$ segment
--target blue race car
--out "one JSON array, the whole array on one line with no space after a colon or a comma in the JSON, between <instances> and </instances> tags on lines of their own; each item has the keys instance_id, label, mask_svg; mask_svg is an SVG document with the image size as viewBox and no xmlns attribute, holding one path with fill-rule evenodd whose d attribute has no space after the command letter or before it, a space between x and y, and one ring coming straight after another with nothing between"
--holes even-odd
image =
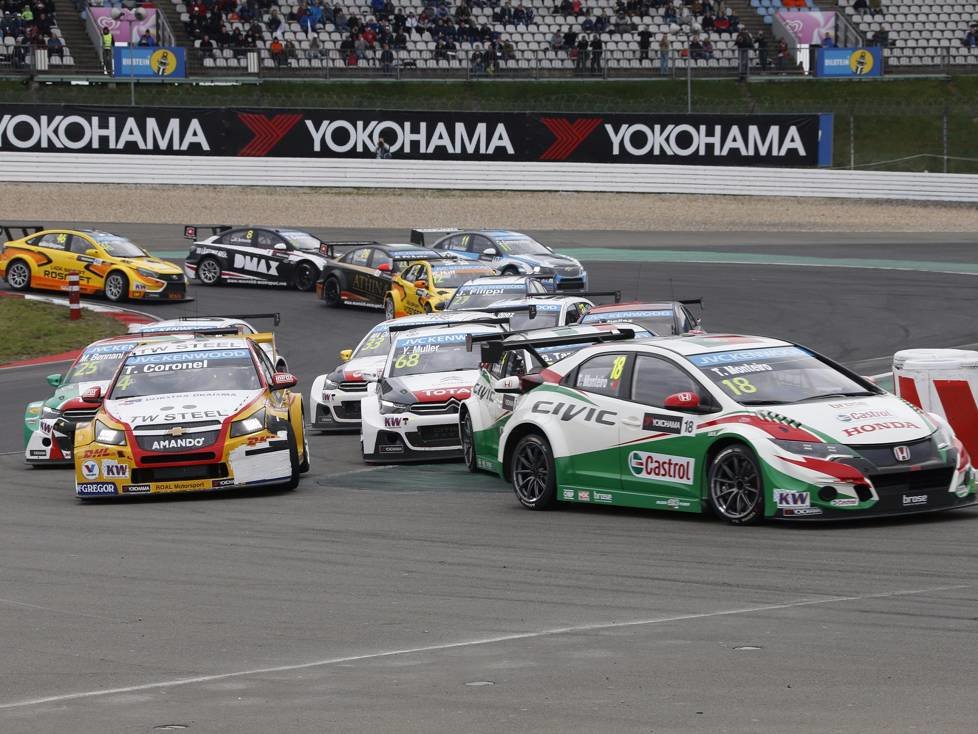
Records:
<instances>
[{"instance_id":1,"label":"blue race car","mask_svg":"<svg viewBox=\"0 0 978 734\"><path fill-rule=\"evenodd\" d=\"M588 276L580 262L574 258L556 253L549 247L522 233L505 230L441 230L446 234L432 244L434 250L451 252L460 257L488 262L503 275L531 275L539 279L550 291L565 290L587 290ZM412 235L424 237L425 230L419 230Z\"/></svg>"}]
</instances>

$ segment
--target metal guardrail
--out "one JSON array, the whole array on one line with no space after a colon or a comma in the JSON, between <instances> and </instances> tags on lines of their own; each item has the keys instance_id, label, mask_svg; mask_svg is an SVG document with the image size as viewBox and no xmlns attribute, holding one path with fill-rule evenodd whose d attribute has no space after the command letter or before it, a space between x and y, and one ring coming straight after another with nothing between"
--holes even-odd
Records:
<instances>
[{"instance_id":1,"label":"metal guardrail","mask_svg":"<svg viewBox=\"0 0 978 734\"><path fill-rule=\"evenodd\" d=\"M0 152L0 180L11 182L106 183L106 171L111 171L112 183L160 185L224 185L306 187L343 187L397 189L507 190L700 194L781 196L969 202L978 204L978 175L851 171L845 170L603 164L478 162L353 159L310 159L107 154L19 153Z\"/></svg>"}]
</instances>

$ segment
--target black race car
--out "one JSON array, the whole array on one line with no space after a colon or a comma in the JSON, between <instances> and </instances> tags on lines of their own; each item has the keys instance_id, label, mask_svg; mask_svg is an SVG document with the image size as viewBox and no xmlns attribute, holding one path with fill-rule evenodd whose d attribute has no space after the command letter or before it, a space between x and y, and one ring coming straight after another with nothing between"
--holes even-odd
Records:
<instances>
[{"instance_id":1,"label":"black race car","mask_svg":"<svg viewBox=\"0 0 978 734\"><path fill-rule=\"evenodd\" d=\"M317 237L307 232L287 227L209 227L185 226L184 238L194 240L184 264L187 274L208 286L224 283L242 283L279 285L306 291L313 290L328 260L319 252L324 243Z\"/></svg>"},{"instance_id":2,"label":"black race car","mask_svg":"<svg viewBox=\"0 0 978 734\"><path fill-rule=\"evenodd\" d=\"M410 263L423 260L455 259L452 255L437 252L431 249L411 244L384 244L372 242L368 243L324 243L321 247L321 252L326 258L326 264L316 285L317 296L329 306L337 307L345 303L383 305L394 275Z\"/></svg>"}]
</instances>

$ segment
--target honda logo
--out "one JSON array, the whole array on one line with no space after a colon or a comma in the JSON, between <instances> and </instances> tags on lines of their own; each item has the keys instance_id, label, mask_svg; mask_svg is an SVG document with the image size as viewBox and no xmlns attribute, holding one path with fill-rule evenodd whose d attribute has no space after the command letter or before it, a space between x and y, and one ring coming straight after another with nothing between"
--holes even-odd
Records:
<instances>
[{"instance_id":1,"label":"honda logo","mask_svg":"<svg viewBox=\"0 0 978 734\"><path fill-rule=\"evenodd\" d=\"M911 452L908 446L895 446L893 449L893 453L896 460L902 462L906 462L910 460L911 456Z\"/></svg>"}]
</instances>

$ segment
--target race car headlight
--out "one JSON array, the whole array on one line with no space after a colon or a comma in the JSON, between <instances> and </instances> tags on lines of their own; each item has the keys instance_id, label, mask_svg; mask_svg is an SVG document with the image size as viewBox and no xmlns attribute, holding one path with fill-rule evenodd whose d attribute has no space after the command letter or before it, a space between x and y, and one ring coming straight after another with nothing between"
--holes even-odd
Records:
<instances>
[{"instance_id":1,"label":"race car headlight","mask_svg":"<svg viewBox=\"0 0 978 734\"><path fill-rule=\"evenodd\" d=\"M126 439L124 431L108 427L102 421L95 421L95 440L99 443L111 445L126 445Z\"/></svg>"},{"instance_id":2,"label":"race car headlight","mask_svg":"<svg viewBox=\"0 0 978 734\"><path fill-rule=\"evenodd\" d=\"M817 443L804 441L773 439L769 439L780 448L791 453L815 458L828 459L838 457L853 457L857 455L845 445L832 443Z\"/></svg>"},{"instance_id":3,"label":"race car headlight","mask_svg":"<svg viewBox=\"0 0 978 734\"><path fill-rule=\"evenodd\" d=\"M410 410L411 405L387 400L381 400L380 402L382 414L391 413L397 413L406 412Z\"/></svg>"},{"instance_id":4,"label":"race car headlight","mask_svg":"<svg viewBox=\"0 0 978 734\"><path fill-rule=\"evenodd\" d=\"M255 433L264 429L265 423L265 410L261 409L248 417L231 423L230 434L232 438Z\"/></svg>"},{"instance_id":5,"label":"race car headlight","mask_svg":"<svg viewBox=\"0 0 978 734\"><path fill-rule=\"evenodd\" d=\"M339 383L333 380L326 376L323 383L323 389L331 390L339 388Z\"/></svg>"},{"instance_id":6,"label":"race car headlight","mask_svg":"<svg viewBox=\"0 0 978 734\"><path fill-rule=\"evenodd\" d=\"M61 415L61 411L57 409L52 408L48 406L43 406L41 410L40 418L45 419L53 419L57 418Z\"/></svg>"},{"instance_id":7,"label":"race car headlight","mask_svg":"<svg viewBox=\"0 0 978 734\"><path fill-rule=\"evenodd\" d=\"M554 275L555 271L553 269L541 266L536 266L532 269L532 273L536 274L545 275Z\"/></svg>"},{"instance_id":8,"label":"race car headlight","mask_svg":"<svg viewBox=\"0 0 978 734\"><path fill-rule=\"evenodd\" d=\"M143 268L135 268L136 272L140 275L145 278L152 279L160 279L160 275L153 271Z\"/></svg>"}]
</instances>

